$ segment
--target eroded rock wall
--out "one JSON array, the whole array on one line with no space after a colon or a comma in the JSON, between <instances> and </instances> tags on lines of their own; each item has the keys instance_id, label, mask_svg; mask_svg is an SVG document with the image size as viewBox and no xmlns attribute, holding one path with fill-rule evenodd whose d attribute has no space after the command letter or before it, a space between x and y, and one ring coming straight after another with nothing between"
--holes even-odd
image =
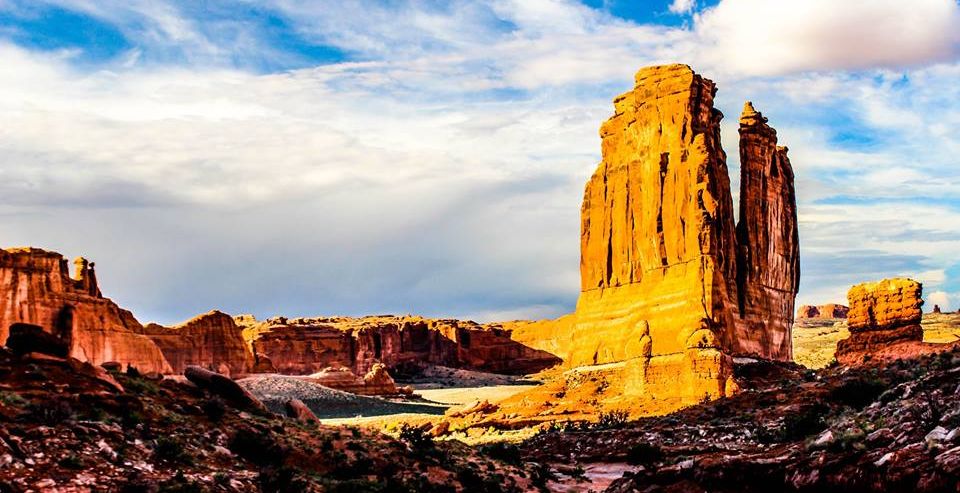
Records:
<instances>
[{"instance_id":1,"label":"eroded rock wall","mask_svg":"<svg viewBox=\"0 0 960 493\"><path fill-rule=\"evenodd\" d=\"M155 324L148 324L144 329L144 333L156 343L171 366L174 373L181 374L187 366L199 366L227 375L236 377L251 371L253 364L253 356L243 337L242 331L230 315L214 310L172 327L166 327Z\"/></svg>"},{"instance_id":2,"label":"eroded rock wall","mask_svg":"<svg viewBox=\"0 0 960 493\"><path fill-rule=\"evenodd\" d=\"M35 248L0 249L0 285L4 286L0 294L0 345L7 339L9 327L15 323L26 323L39 326L67 342L72 356L95 365L110 361L131 365L143 372L170 372L170 367L160 350L150 339L142 334L142 326L129 311L122 309L109 299L103 297L97 284L93 263L80 258L75 261L77 271L74 277L69 276L67 260L60 254Z\"/></svg>"},{"instance_id":3,"label":"eroded rock wall","mask_svg":"<svg viewBox=\"0 0 960 493\"><path fill-rule=\"evenodd\" d=\"M738 303L735 329L731 341L733 351L738 354L750 354L777 360L792 361L791 327L793 323L795 298L799 288L800 272L799 240L794 173L787 155L787 148L777 145L777 132L767 124L767 119L747 101L739 121L740 147L740 211L737 226L737 281L736 292Z\"/></svg>"},{"instance_id":4,"label":"eroded rock wall","mask_svg":"<svg viewBox=\"0 0 960 493\"><path fill-rule=\"evenodd\" d=\"M498 325L484 326L468 321L416 317L373 316L359 318L339 317L287 319L275 318L262 322L238 317L238 322L245 325L244 334L258 358L269 360L275 370L282 373L304 375L318 372L328 367L345 367L360 375L366 374L380 362L393 369L408 364L430 364L505 373L532 373L559 363L560 359L550 353L524 346L511 338L511 332Z\"/></svg>"}]
</instances>

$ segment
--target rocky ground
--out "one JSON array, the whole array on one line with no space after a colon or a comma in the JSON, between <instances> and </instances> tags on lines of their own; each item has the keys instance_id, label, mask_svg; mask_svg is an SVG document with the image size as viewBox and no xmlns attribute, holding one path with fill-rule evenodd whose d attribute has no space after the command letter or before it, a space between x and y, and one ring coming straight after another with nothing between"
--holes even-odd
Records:
<instances>
[{"instance_id":1,"label":"rocky ground","mask_svg":"<svg viewBox=\"0 0 960 493\"><path fill-rule=\"evenodd\" d=\"M292 398L301 399L317 417L322 419L363 417L389 415L405 413L416 413L430 415L441 415L449 406L440 405L419 399L407 397L385 398L364 396L329 388L298 377L273 374L261 374L241 379L237 382L256 396L272 411L282 413L286 402Z\"/></svg>"},{"instance_id":2,"label":"rocky ground","mask_svg":"<svg viewBox=\"0 0 960 493\"><path fill-rule=\"evenodd\" d=\"M561 485L581 480L582 492L590 489L588 470L597 464L630 463L630 470L604 490L610 492L656 492L889 491L957 492L960 484L960 350L956 346L948 353L897 362L884 368L847 369L835 366L815 371L795 365L759 363L738 366L739 377L748 384L746 390L734 398L698 405L670 415L628 422L615 412L601 417L598 422L559 424L518 445L520 458L553 464Z\"/></svg>"},{"instance_id":3,"label":"rocky ground","mask_svg":"<svg viewBox=\"0 0 960 493\"><path fill-rule=\"evenodd\" d=\"M456 443L437 443L416 429L402 429L399 439L353 427L307 425L268 413L244 413L188 383L172 380L157 381L132 373L106 372L76 361L39 356L20 358L0 348L0 492L81 492L104 491L133 492L246 492L250 491L369 492L533 491L545 482L544 470L533 465L495 458L481 450Z\"/></svg>"}]
</instances>

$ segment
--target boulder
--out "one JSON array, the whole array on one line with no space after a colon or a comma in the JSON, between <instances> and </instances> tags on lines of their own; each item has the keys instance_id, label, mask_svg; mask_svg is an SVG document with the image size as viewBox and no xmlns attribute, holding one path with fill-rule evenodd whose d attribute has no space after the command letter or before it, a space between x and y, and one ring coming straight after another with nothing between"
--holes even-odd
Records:
<instances>
[{"instance_id":1,"label":"boulder","mask_svg":"<svg viewBox=\"0 0 960 493\"><path fill-rule=\"evenodd\" d=\"M319 423L319 419L315 415L304 402L299 399L293 398L285 402L284 406L287 416L305 424L314 423L314 424Z\"/></svg>"},{"instance_id":2,"label":"boulder","mask_svg":"<svg viewBox=\"0 0 960 493\"><path fill-rule=\"evenodd\" d=\"M196 386L222 398L241 410L253 411L261 413L268 413L267 409L262 402L251 393L229 378L225 376L197 366L187 366L184 371L184 376Z\"/></svg>"},{"instance_id":3,"label":"boulder","mask_svg":"<svg viewBox=\"0 0 960 493\"><path fill-rule=\"evenodd\" d=\"M9 335L5 345L15 354L21 356L34 352L66 359L69 354L69 347L67 343L58 337L45 331L40 327L35 325L22 323L14 323L9 328Z\"/></svg>"}]
</instances>

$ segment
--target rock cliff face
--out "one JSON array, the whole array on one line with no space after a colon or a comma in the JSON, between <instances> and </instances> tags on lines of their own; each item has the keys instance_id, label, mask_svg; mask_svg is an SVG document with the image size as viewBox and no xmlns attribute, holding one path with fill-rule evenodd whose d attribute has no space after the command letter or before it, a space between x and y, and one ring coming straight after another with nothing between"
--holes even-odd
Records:
<instances>
[{"instance_id":1,"label":"rock cliff face","mask_svg":"<svg viewBox=\"0 0 960 493\"><path fill-rule=\"evenodd\" d=\"M858 364L876 357L883 359L887 356L895 356L899 353L906 355L916 352L923 339L923 331L920 325L922 317L922 285L916 281L904 278L894 278L872 283L865 283L854 286L848 292L849 310L847 320L850 337L838 342L836 353L837 361L843 364Z\"/></svg>"},{"instance_id":2,"label":"rock cliff face","mask_svg":"<svg viewBox=\"0 0 960 493\"><path fill-rule=\"evenodd\" d=\"M847 306L838 304L825 304L816 306L808 305L802 305L797 311L797 319L843 319L847 318L849 308Z\"/></svg>"},{"instance_id":3,"label":"rock cliff face","mask_svg":"<svg viewBox=\"0 0 960 493\"><path fill-rule=\"evenodd\" d=\"M738 252L737 259L737 295L739 316L735 319L736 329L732 342L734 352L741 354L753 354L772 359L787 361L792 360L791 332L795 298L799 288L800 273L799 260L799 239L794 175L785 147L777 146L776 131L767 124L767 120L747 101L740 119L740 212L737 227Z\"/></svg>"},{"instance_id":4,"label":"rock cliff face","mask_svg":"<svg viewBox=\"0 0 960 493\"><path fill-rule=\"evenodd\" d=\"M155 324L149 324L144 327L144 333L156 343L171 366L174 373L182 374L187 366L198 366L232 376L242 375L250 371L253 366L253 356L243 337L241 329L230 315L214 310L173 327L165 327Z\"/></svg>"},{"instance_id":5,"label":"rock cliff face","mask_svg":"<svg viewBox=\"0 0 960 493\"><path fill-rule=\"evenodd\" d=\"M170 367L160 350L149 338L141 334L142 327L129 311L121 309L109 299L103 297L98 286L93 264L82 258L75 260L76 273L72 279L69 274L67 260L57 253L34 248L0 249L0 282L3 288L0 292L0 343L6 341L10 326L16 322L36 325L66 341L72 357L98 365L104 362L113 361L134 366L143 372L170 372Z\"/></svg>"},{"instance_id":6,"label":"rock cliff face","mask_svg":"<svg viewBox=\"0 0 960 493\"><path fill-rule=\"evenodd\" d=\"M256 355L257 363L268 360L275 371L286 374L303 375L316 373L328 367L347 367L357 375L365 375L379 362L390 368L422 363L505 373L530 373L558 364L561 360L548 352L529 348L511 339L510 332L498 326L483 326L469 321L428 319L420 317L375 316L359 318L340 317L287 319L282 317L259 322L245 316L236 319L244 328L244 335Z\"/></svg>"},{"instance_id":7,"label":"rock cliff face","mask_svg":"<svg viewBox=\"0 0 960 493\"><path fill-rule=\"evenodd\" d=\"M715 85L683 64L644 68L637 73L634 89L614 99L615 114L600 127L602 161L586 186L581 213L581 292L575 314L550 323L520 324L513 333L521 342L559 354L570 367L623 362L633 368L625 391L686 403L723 395L736 387L730 379L730 356L749 355L781 360L791 359L790 333L799 278L799 250L793 172L784 147L777 147L776 133L748 102L740 121L741 189L741 223L736 227L726 157L720 143L720 112L713 107Z\"/></svg>"}]
</instances>

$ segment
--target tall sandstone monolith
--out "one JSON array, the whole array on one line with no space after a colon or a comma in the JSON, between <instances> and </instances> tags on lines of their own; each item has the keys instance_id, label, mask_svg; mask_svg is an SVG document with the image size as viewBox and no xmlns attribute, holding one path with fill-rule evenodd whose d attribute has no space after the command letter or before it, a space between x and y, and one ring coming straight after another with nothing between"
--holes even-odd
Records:
<instances>
[{"instance_id":1,"label":"tall sandstone monolith","mask_svg":"<svg viewBox=\"0 0 960 493\"><path fill-rule=\"evenodd\" d=\"M736 321L737 327L732 343L735 353L760 355L771 359L792 360L791 331L795 298L799 288L799 239L794 174L785 147L777 146L777 134L760 112L756 111L751 102L746 102L739 122L741 175L740 184L740 212L737 227L738 252L737 259L737 295L739 316Z\"/></svg>"},{"instance_id":2,"label":"tall sandstone monolith","mask_svg":"<svg viewBox=\"0 0 960 493\"><path fill-rule=\"evenodd\" d=\"M142 334L142 327L130 312L119 307L111 300L102 296L97 283L93 264L80 257L74 263L76 270L74 277L69 276L67 260L60 254L35 248L13 248L0 251L0 344L7 340L10 326L18 323L35 325L64 341L69 349L69 355L96 365L112 361L131 365L142 371L169 373L170 367L160 350L150 339Z\"/></svg>"},{"instance_id":3,"label":"tall sandstone monolith","mask_svg":"<svg viewBox=\"0 0 960 493\"><path fill-rule=\"evenodd\" d=\"M514 329L516 339L559 355L569 367L626 363L626 391L684 404L723 395L737 386L731 380L732 356L747 355L786 361L792 357L790 332L799 277L799 248L793 175L786 148L777 146L776 133L749 102L740 121L741 190L740 225L736 225L726 157L720 142L721 113L713 107L716 86L683 64L647 67L637 72L634 89L614 99L615 114L600 127L602 161L586 185L581 213L581 292L575 313L551 323L518 324Z\"/></svg>"}]
</instances>

